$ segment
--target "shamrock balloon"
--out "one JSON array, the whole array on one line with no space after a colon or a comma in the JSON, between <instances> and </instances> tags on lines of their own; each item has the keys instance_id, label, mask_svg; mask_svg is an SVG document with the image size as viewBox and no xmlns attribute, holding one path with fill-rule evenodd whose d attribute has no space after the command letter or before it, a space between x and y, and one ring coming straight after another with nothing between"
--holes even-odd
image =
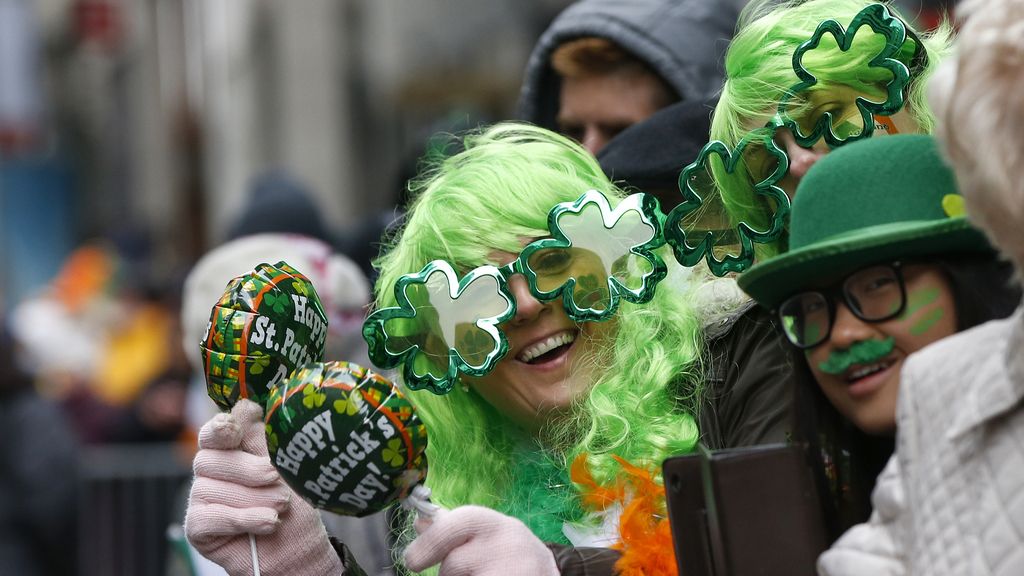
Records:
<instances>
[{"instance_id":1,"label":"shamrock balloon","mask_svg":"<svg viewBox=\"0 0 1024 576\"><path fill-rule=\"evenodd\" d=\"M427 469L426 455L427 432L412 406L394 384L374 372L348 362L309 363L274 388L267 402L266 425L268 448L272 462L286 482L315 507L344 515L363 516L379 511L404 497L425 478Z\"/></svg>"},{"instance_id":2,"label":"shamrock balloon","mask_svg":"<svg viewBox=\"0 0 1024 576\"><path fill-rule=\"evenodd\" d=\"M211 319L200 347L210 396L221 409L229 410L239 398L248 398L262 405L273 387L298 366L323 359L327 332L327 318L313 286L305 276L284 262L274 265L260 264L252 272L232 280L211 313Z\"/></svg>"}]
</instances>

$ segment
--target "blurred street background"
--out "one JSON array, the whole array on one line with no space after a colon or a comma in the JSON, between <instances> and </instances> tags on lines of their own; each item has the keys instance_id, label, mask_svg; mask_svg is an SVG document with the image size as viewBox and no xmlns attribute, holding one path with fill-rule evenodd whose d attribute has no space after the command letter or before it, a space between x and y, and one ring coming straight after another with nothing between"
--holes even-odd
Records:
<instances>
[{"instance_id":1,"label":"blurred street background","mask_svg":"<svg viewBox=\"0 0 1024 576\"><path fill-rule=\"evenodd\" d=\"M405 181L415 174L418 159L438 144L430 136L515 117L515 104L530 49L550 21L570 0L0 0L0 268L0 346L0 576L11 574L3 562L27 544L46 557L32 574L166 574L174 544L166 528L179 523L197 427L209 413L190 414L189 388L196 374L183 348L180 310L185 277L203 254L233 238L260 230L260 208L275 210L279 188L307 200L313 216L293 225L318 226L317 237L354 261L368 277L380 235L402 212ZM927 27L938 19L939 3L897 2ZM26 544L26 530L45 535Z\"/></svg>"}]
</instances>

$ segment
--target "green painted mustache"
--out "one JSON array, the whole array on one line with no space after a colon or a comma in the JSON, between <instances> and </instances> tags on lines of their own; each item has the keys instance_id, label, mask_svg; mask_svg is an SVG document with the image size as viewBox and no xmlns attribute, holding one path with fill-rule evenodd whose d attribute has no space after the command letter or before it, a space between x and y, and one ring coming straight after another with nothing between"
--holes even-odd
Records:
<instances>
[{"instance_id":1,"label":"green painted mustache","mask_svg":"<svg viewBox=\"0 0 1024 576\"><path fill-rule=\"evenodd\" d=\"M891 353L894 348L894 338L890 337L884 340L869 340L854 343L849 349L832 352L826 360L818 364L818 368L823 372L834 375L842 373L855 364L868 364L881 359Z\"/></svg>"}]
</instances>

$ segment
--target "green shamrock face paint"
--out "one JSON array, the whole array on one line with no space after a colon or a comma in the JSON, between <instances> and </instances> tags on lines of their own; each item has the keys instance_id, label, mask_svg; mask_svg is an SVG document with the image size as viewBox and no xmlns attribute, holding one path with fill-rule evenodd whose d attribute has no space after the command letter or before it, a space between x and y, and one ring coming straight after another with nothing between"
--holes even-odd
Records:
<instances>
[{"instance_id":1,"label":"green shamrock face paint","mask_svg":"<svg viewBox=\"0 0 1024 576\"><path fill-rule=\"evenodd\" d=\"M905 319L910 317L923 307L935 302L940 297L940 289L935 287L918 290L913 292L908 295L908 299L906 307L904 311L901 315L901 319Z\"/></svg>"},{"instance_id":2,"label":"green shamrock face paint","mask_svg":"<svg viewBox=\"0 0 1024 576\"><path fill-rule=\"evenodd\" d=\"M882 359L892 352L895 342L893 336L883 340L868 340L855 343L848 350L833 351L825 361L818 364L818 368L823 372L834 375L841 374L855 364L868 364Z\"/></svg>"},{"instance_id":3,"label":"green shamrock face paint","mask_svg":"<svg viewBox=\"0 0 1024 576\"><path fill-rule=\"evenodd\" d=\"M933 287L914 292L909 295L906 309L900 319L909 319L924 307L934 303L939 299L940 291L938 287ZM909 328L910 333L915 336L920 336L926 333L940 321L944 316L944 310L940 307L928 311Z\"/></svg>"},{"instance_id":4,"label":"green shamrock face paint","mask_svg":"<svg viewBox=\"0 0 1024 576\"><path fill-rule=\"evenodd\" d=\"M931 330L944 316L944 310L941 308L937 308L930 311L910 328L910 333L915 336L922 336Z\"/></svg>"}]
</instances>

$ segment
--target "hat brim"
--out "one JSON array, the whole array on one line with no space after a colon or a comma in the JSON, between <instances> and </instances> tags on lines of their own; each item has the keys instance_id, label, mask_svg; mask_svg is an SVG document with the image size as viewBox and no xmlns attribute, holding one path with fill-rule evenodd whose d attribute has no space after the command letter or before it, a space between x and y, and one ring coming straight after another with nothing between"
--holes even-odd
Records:
<instances>
[{"instance_id":1,"label":"hat brim","mask_svg":"<svg viewBox=\"0 0 1024 576\"><path fill-rule=\"evenodd\" d=\"M909 223L905 222L893 223L864 228L788 252L753 267L739 277L738 285L764 307L774 308L785 298L800 290L818 286L872 264L930 256L938 256L967 253L989 253L993 250L982 233L970 225L965 218Z\"/></svg>"}]
</instances>

